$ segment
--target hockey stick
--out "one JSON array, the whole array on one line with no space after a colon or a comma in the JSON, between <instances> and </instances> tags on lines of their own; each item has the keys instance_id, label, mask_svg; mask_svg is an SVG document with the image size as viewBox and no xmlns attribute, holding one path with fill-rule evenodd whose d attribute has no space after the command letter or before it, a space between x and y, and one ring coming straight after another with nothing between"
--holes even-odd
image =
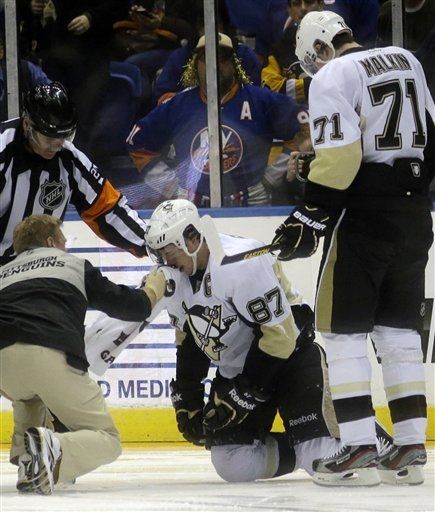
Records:
<instances>
[{"instance_id":1,"label":"hockey stick","mask_svg":"<svg viewBox=\"0 0 435 512\"><path fill-rule=\"evenodd\" d=\"M281 244L271 244L262 246L235 254L231 255L226 255L223 248L215 225L213 219L208 215L206 215L201 218L201 223L204 236L211 254L215 260L220 265L225 265L249 259L270 253L281 248Z\"/></svg>"}]
</instances>

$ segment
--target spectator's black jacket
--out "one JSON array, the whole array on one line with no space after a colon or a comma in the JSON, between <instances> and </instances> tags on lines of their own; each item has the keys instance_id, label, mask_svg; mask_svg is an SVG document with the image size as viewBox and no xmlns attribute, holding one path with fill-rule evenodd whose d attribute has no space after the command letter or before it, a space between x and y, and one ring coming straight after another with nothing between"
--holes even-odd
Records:
<instances>
[{"instance_id":1,"label":"spectator's black jacket","mask_svg":"<svg viewBox=\"0 0 435 512\"><path fill-rule=\"evenodd\" d=\"M22 253L0 269L0 350L17 342L45 346L65 352L69 365L85 370L89 366L86 358L84 346L84 319L88 305L116 318L127 321L141 321L146 319L151 311L151 305L147 296L143 291L112 283L87 261L53 248L36 248Z\"/></svg>"}]
</instances>

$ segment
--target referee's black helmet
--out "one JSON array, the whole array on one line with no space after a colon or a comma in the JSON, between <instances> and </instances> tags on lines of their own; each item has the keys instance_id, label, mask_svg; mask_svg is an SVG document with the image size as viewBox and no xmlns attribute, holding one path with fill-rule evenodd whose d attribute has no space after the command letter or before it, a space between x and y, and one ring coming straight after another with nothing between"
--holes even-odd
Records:
<instances>
[{"instance_id":1,"label":"referee's black helmet","mask_svg":"<svg viewBox=\"0 0 435 512\"><path fill-rule=\"evenodd\" d=\"M69 139L73 137L77 124L77 117L76 110L69 98L65 89L61 83L57 82L47 84L34 86L24 97L23 106L24 112L29 118L34 129L48 137Z\"/></svg>"}]
</instances>

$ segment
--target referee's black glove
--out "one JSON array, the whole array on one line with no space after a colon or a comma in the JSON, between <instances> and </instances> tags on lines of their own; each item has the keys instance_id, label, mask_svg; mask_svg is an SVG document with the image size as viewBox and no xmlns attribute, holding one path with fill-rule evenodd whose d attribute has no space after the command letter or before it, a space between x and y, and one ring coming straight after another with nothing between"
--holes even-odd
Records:
<instances>
[{"instance_id":1,"label":"referee's black glove","mask_svg":"<svg viewBox=\"0 0 435 512\"><path fill-rule=\"evenodd\" d=\"M288 218L278 228L275 232L275 236L271 244L281 244L280 252L277 256L279 260L286 261L299 258L305 258L311 256L317 249L320 237L324 236L330 216L326 211L318 207L305 206L296 207Z\"/></svg>"}]
</instances>

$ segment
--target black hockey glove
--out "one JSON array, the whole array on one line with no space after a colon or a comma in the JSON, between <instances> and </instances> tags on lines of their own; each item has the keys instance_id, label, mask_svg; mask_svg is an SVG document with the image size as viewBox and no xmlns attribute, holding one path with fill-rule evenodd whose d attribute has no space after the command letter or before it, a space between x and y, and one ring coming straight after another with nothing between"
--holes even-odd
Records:
<instances>
[{"instance_id":1,"label":"black hockey glove","mask_svg":"<svg viewBox=\"0 0 435 512\"><path fill-rule=\"evenodd\" d=\"M318 207L306 206L296 207L284 223L280 225L276 231L272 244L282 244L278 258L280 260L286 261L298 258L305 258L311 256L317 249L320 237L324 236L330 216L327 212Z\"/></svg>"},{"instance_id":2,"label":"black hockey glove","mask_svg":"<svg viewBox=\"0 0 435 512\"><path fill-rule=\"evenodd\" d=\"M233 379L217 378L213 383L209 401L206 405L203 412L203 422L206 429L212 432L228 427L237 425L244 421L247 416L268 399L266 395L248 383L246 379L240 375Z\"/></svg>"},{"instance_id":3,"label":"black hockey glove","mask_svg":"<svg viewBox=\"0 0 435 512\"><path fill-rule=\"evenodd\" d=\"M203 446L205 442L202 411L204 406L204 384L198 384L196 385L189 382L171 380L170 385L171 394L170 396L176 415L177 426L179 431L187 441L199 446Z\"/></svg>"}]
</instances>

